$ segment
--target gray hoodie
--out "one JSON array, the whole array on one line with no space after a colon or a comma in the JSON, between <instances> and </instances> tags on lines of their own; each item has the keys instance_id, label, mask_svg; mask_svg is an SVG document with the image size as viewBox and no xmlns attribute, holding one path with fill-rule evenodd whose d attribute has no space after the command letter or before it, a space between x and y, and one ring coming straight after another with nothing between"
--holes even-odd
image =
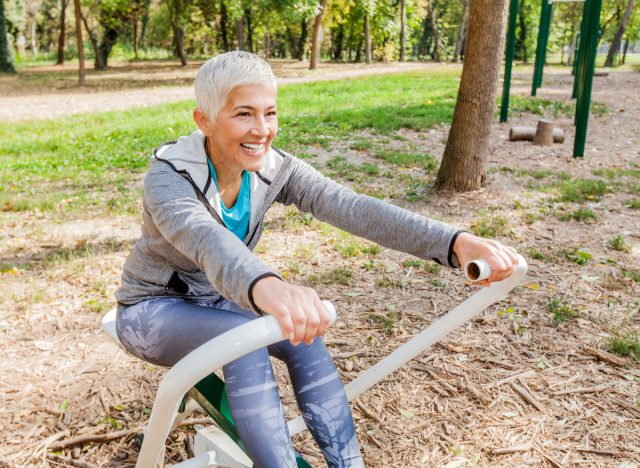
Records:
<instances>
[{"instance_id":1,"label":"gray hoodie","mask_svg":"<svg viewBox=\"0 0 640 468\"><path fill-rule=\"evenodd\" d=\"M129 305L157 296L188 297L215 300L222 296L237 303L242 307L260 313L252 298L252 289L258 280L267 276L278 276L252 252L261 235L264 215L274 201L295 206L320 220L391 249L402 251L452 267L457 267L458 263L452 249L459 230L452 226L432 220L374 198L358 194L324 176L306 163L282 151L272 148L266 157L265 165L259 172L251 173L251 213L248 234L242 242L222 224L220 206L221 201L208 167L203 134L197 131L190 135L165 144L155 150L152 162L144 181L143 216L142 234L125 263L121 285L115 293L118 304Z\"/></svg>"}]
</instances>

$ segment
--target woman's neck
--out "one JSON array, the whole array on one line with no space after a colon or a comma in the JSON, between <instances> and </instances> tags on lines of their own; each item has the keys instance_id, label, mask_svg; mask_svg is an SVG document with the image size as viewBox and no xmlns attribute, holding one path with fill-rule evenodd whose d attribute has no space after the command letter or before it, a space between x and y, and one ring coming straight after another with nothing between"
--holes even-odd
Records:
<instances>
[{"instance_id":1,"label":"woman's neck","mask_svg":"<svg viewBox=\"0 0 640 468\"><path fill-rule=\"evenodd\" d=\"M234 205L240 190L242 178L243 169L229 165L223 156L217 154L210 138L206 138L205 143L205 148L207 156L211 162L215 170L217 182L217 187L223 202L226 207L230 207Z\"/></svg>"}]
</instances>

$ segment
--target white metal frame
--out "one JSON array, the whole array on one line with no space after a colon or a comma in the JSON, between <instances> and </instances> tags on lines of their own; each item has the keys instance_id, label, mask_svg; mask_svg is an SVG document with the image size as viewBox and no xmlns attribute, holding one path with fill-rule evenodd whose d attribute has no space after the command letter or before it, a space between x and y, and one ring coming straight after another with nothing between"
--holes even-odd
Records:
<instances>
[{"instance_id":1,"label":"white metal frame","mask_svg":"<svg viewBox=\"0 0 640 468\"><path fill-rule=\"evenodd\" d=\"M185 394L197 383L213 371L238 358L255 350L285 339L275 318L271 316L265 316L229 331L205 343L186 356L170 369L162 380L157 392L150 419L144 432L144 441L136 464L136 468L149 468L164 463L160 458L164 451L164 443L175 421L179 406ZM506 279L483 288L345 386L347 397L351 400L423 352L432 345L508 294L521 280L527 272L527 262L520 256L516 272ZM173 466L187 468L219 466L220 456L213 450L198 454L195 458ZM115 309L103 318L103 328L118 342L115 332ZM307 428L300 416L288 423L291 436ZM330 309L335 321L335 310L329 302L324 301ZM237 466L246 466L242 460L237 460Z\"/></svg>"}]
</instances>

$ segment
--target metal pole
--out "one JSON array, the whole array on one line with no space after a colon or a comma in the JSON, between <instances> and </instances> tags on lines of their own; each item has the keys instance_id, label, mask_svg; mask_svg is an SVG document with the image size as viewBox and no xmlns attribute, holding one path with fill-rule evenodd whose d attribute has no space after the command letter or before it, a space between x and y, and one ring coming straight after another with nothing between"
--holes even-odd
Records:
<instances>
[{"instance_id":1,"label":"metal pole","mask_svg":"<svg viewBox=\"0 0 640 468\"><path fill-rule=\"evenodd\" d=\"M583 9L579 38L575 61L574 62L574 81L573 85L572 98L577 98L578 94L578 86L579 78L582 68L584 54L586 31L591 3L591 1L587 0L584 4Z\"/></svg>"},{"instance_id":2,"label":"metal pole","mask_svg":"<svg viewBox=\"0 0 640 468\"><path fill-rule=\"evenodd\" d=\"M541 12L540 19L537 42L535 62L531 95L535 97L537 89L542 85L543 70L546 59L546 52L550 28L552 5L548 0L543 0L541 6Z\"/></svg>"},{"instance_id":3,"label":"metal pole","mask_svg":"<svg viewBox=\"0 0 640 468\"><path fill-rule=\"evenodd\" d=\"M508 31L507 38L506 51L505 68L503 82L503 91L501 105L500 122L506 122L508 119L510 88L512 69L512 65L514 57L515 43L515 35L516 23L518 12L518 0L510 0Z\"/></svg>"},{"instance_id":4,"label":"metal pole","mask_svg":"<svg viewBox=\"0 0 640 468\"><path fill-rule=\"evenodd\" d=\"M589 0L590 5L589 9L588 22L585 34L584 47L584 60L582 66L582 72L579 76L580 80L578 94L578 101L576 105L576 132L574 144L574 157L584 157L587 130L588 124L591 95L596 58L598 40L600 32L600 17L602 4L602 0Z\"/></svg>"}]
</instances>

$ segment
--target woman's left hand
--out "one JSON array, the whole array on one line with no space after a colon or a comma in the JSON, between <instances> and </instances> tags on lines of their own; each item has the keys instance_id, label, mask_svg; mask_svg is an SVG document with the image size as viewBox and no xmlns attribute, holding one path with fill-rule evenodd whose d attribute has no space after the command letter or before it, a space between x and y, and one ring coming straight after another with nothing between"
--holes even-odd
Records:
<instances>
[{"instance_id":1,"label":"woman's left hand","mask_svg":"<svg viewBox=\"0 0 640 468\"><path fill-rule=\"evenodd\" d=\"M483 238L475 236L469 233L464 232L459 234L454 244L453 249L462 268L469 262L478 259L482 259L486 261L491 268L491 276L484 280L473 283L479 285L489 285L493 282L500 281L511 275L515 270L518 264L518 259L516 250L497 241Z\"/></svg>"}]
</instances>

